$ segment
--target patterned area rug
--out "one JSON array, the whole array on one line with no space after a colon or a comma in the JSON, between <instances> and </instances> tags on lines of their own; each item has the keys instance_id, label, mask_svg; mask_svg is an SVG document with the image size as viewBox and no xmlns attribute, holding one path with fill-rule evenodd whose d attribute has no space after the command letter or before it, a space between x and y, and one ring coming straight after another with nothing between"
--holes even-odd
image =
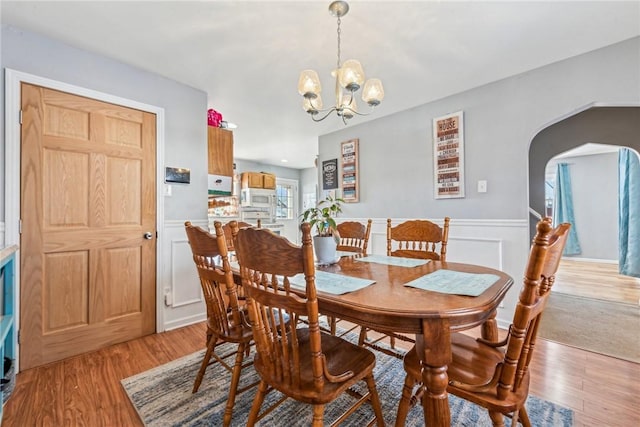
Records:
<instances>
[{"instance_id":1,"label":"patterned area rug","mask_svg":"<svg viewBox=\"0 0 640 427\"><path fill-rule=\"evenodd\" d=\"M640 363L640 306L568 295L561 293L553 292L550 296L540 324L539 337L582 349L634 362Z\"/></svg>"},{"instance_id":2,"label":"patterned area rug","mask_svg":"<svg viewBox=\"0 0 640 427\"><path fill-rule=\"evenodd\" d=\"M204 354L203 350L123 380L121 383L146 426L221 426L226 400L230 374L217 363L209 366L198 392L192 395L192 386ZM404 373L401 360L376 352L377 361L374 375L382 403L386 425L393 425L404 380ZM527 404L527 410L533 426L573 426L573 411L530 395ZM261 426L309 426L311 422L311 407L289 399L261 421ZM492 426L485 410L454 396L449 397L453 426ZM245 426L255 392L253 388L237 396L233 415L232 426ZM352 427L360 427L374 417L371 407L366 403L341 425ZM346 394L325 408L325 420L331 423L333 414L339 414L354 401ZM424 426L422 408L418 405L410 411L406 426ZM254 382L258 374L251 368L246 368L243 372L240 386ZM278 400L279 394L273 391L268 394L263 406ZM219 345L220 354L230 349L231 344Z\"/></svg>"}]
</instances>

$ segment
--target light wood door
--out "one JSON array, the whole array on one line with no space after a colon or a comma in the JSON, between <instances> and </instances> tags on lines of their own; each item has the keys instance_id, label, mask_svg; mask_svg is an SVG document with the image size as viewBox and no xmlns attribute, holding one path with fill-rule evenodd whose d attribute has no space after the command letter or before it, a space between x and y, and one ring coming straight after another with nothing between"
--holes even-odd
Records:
<instances>
[{"instance_id":1,"label":"light wood door","mask_svg":"<svg viewBox=\"0 0 640 427\"><path fill-rule=\"evenodd\" d=\"M27 84L22 84L21 183L21 275L20 366L26 369L155 332L156 210L156 152L155 115L132 109Z\"/></svg>"}]
</instances>

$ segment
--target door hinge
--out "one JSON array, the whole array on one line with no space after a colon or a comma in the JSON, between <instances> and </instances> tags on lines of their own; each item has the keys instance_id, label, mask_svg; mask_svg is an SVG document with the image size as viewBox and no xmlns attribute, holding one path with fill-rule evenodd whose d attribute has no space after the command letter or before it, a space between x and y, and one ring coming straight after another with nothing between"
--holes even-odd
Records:
<instances>
[{"instance_id":1,"label":"door hinge","mask_svg":"<svg viewBox=\"0 0 640 427\"><path fill-rule=\"evenodd\" d=\"M18 330L17 333L17 343L20 344L21 342L20 337L21 339L20 330Z\"/></svg>"},{"instance_id":2,"label":"door hinge","mask_svg":"<svg viewBox=\"0 0 640 427\"><path fill-rule=\"evenodd\" d=\"M23 112L21 109L19 112L19 124L21 124L22 126L23 120Z\"/></svg>"},{"instance_id":3,"label":"door hinge","mask_svg":"<svg viewBox=\"0 0 640 427\"><path fill-rule=\"evenodd\" d=\"M22 221L20 218L19 223L19 234L22 234Z\"/></svg>"}]
</instances>

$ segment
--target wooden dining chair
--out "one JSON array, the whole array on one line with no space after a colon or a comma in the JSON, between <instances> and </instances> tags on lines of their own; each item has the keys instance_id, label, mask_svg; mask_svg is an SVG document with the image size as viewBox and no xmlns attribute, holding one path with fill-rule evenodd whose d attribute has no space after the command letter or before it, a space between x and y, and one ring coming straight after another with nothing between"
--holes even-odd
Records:
<instances>
[{"instance_id":1,"label":"wooden dining chair","mask_svg":"<svg viewBox=\"0 0 640 427\"><path fill-rule=\"evenodd\" d=\"M446 261L446 254L447 248L450 218L445 216L442 228L433 222L426 220L410 220L392 227L392 219L387 219L387 255L392 256Z\"/></svg>"},{"instance_id":2,"label":"wooden dining chair","mask_svg":"<svg viewBox=\"0 0 640 427\"><path fill-rule=\"evenodd\" d=\"M253 334L245 312L239 308L236 292L236 287L227 254L227 245L221 223L217 220L214 224L216 234L215 236L187 221L185 225L186 232L198 273L206 305L207 315L207 348L198 373L195 380L192 392L197 393L209 363L219 363L232 374L223 421L224 426L230 425L236 395L256 386L257 382L238 389L240 374L242 369L253 364L250 360L245 362L245 358L251 345ZM237 343L235 351L220 355L216 354L215 349L219 342ZM235 354L234 364L230 366L225 360Z\"/></svg>"},{"instance_id":3,"label":"wooden dining chair","mask_svg":"<svg viewBox=\"0 0 640 427\"><path fill-rule=\"evenodd\" d=\"M524 427L531 426L525 407L530 378L528 369L535 345L540 319L545 308L571 225L565 222L553 230L551 218L545 218L537 223L537 233L533 240L522 286L512 322L505 341L495 342L458 333L451 334L452 361L448 366L448 392L479 405L487 409L494 426L504 426L504 415L511 414L513 427L519 420ZM422 381L422 366L415 347L404 358L406 377L395 426L403 426L411 403L419 401L423 386L418 387L418 393L412 397L414 387Z\"/></svg>"},{"instance_id":4,"label":"wooden dining chair","mask_svg":"<svg viewBox=\"0 0 640 427\"><path fill-rule=\"evenodd\" d=\"M352 221L342 222L336 226L340 239L338 244L336 250L340 251L349 252L366 255L371 231L372 220L368 219L366 226L360 222ZM329 330L332 335L336 334L337 323L341 320L334 317L328 317ZM356 329L359 325L356 325L345 331L343 335Z\"/></svg>"},{"instance_id":5,"label":"wooden dining chair","mask_svg":"<svg viewBox=\"0 0 640 427\"><path fill-rule=\"evenodd\" d=\"M428 220L409 220L392 227L392 219L387 219L387 256L437 260L445 262L448 239L450 218L445 216L442 227ZM404 353L395 350L396 339L412 343L416 341L405 335L386 332L380 335L375 339L369 341L368 334L369 329L363 327L360 332L359 345L369 346L377 350L401 359L404 357ZM388 336L391 348L378 346L378 342L379 342Z\"/></svg>"},{"instance_id":6,"label":"wooden dining chair","mask_svg":"<svg viewBox=\"0 0 640 427\"><path fill-rule=\"evenodd\" d=\"M232 234L232 223L236 223L237 228L249 227L253 227L253 225L244 221L240 221L232 220L223 225L222 227L227 245L228 252L234 251L234 240ZM260 220L258 220L258 228L260 228Z\"/></svg>"},{"instance_id":7,"label":"wooden dining chair","mask_svg":"<svg viewBox=\"0 0 640 427\"><path fill-rule=\"evenodd\" d=\"M371 230L372 220L368 219L366 226L360 222L352 221L343 222L337 225L337 230L340 237L340 241L337 247L338 252L339 251L353 252L359 254L366 254Z\"/></svg>"},{"instance_id":8,"label":"wooden dining chair","mask_svg":"<svg viewBox=\"0 0 640 427\"><path fill-rule=\"evenodd\" d=\"M236 238L236 251L240 267L242 282L247 291L247 303L256 344L254 366L261 379L249 416L247 425L252 426L272 410L273 406L259 414L266 395L273 388L286 396L275 403L277 405L287 398L313 405L312 426L323 426L324 406L347 391L352 395L355 391L348 389L361 380L365 380L368 392L356 401L352 408L340 416L333 425L341 422L366 401L371 401L377 425L383 426L382 410L373 375L375 356L371 351L357 346L343 339L320 331L318 320L318 303L315 282L314 258L309 223L302 223L302 246L293 245L285 238L263 229L247 228L238 230ZM300 274L302 279L294 285L290 278ZM307 318L308 326L297 321L301 315Z\"/></svg>"}]
</instances>

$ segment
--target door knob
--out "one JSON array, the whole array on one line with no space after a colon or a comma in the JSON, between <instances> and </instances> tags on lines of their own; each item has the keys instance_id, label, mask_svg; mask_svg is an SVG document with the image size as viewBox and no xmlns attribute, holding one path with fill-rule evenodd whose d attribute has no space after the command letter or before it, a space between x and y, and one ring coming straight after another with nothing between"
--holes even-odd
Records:
<instances>
[{"instance_id":1,"label":"door knob","mask_svg":"<svg viewBox=\"0 0 640 427\"><path fill-rule=\"evenodd\" d=\"M146 239L149 240L153 238L153 234L150 232L145 232L143 236L145 240Z\"/></svg>"}]
</instances>

